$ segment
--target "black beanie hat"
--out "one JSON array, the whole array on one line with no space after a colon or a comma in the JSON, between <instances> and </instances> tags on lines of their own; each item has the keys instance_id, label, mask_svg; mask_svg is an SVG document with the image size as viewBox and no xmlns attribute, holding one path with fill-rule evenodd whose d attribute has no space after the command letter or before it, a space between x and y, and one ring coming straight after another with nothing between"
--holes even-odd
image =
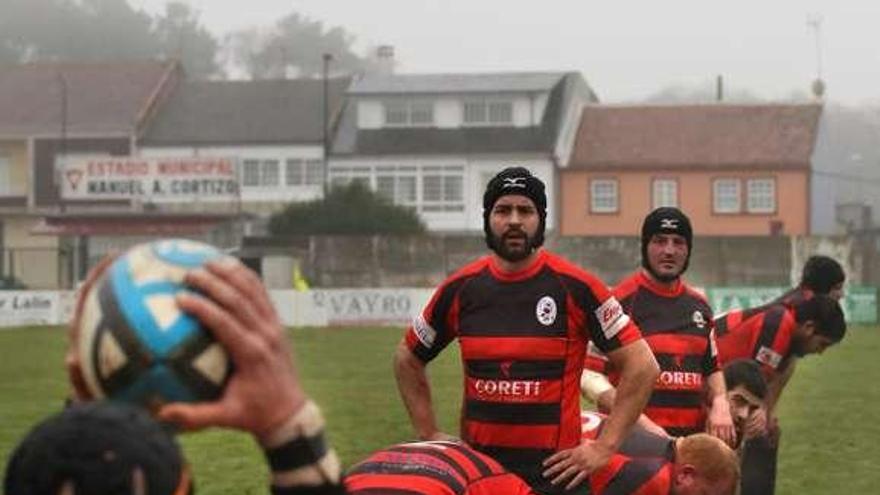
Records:
<instances>
[{"instance_id":1,"label":"black beanie hat","mask_svg":"<svg viewBox=\"0 0 880 495\"><path fill-rule=\"evenodd\" d=\"M544 183L527 169L523 167L507 167L490 180L483 197L483 207L484 229L487 245L493 249L491 239L492 235L489 225L489 216L498 198L507 195L519 195L527 197L533 201L540 217L540 224L533 243L534 248L543 246L546 217L547 200Z\"/></svg>"},{"instance_id":2,"label":"black beanie hat","mask_svg":"<svg viewBox=\"0 0 880 495\"><path fill-rule=\"evenodd\" d=\"M35 426L13 453L6 469L4 491L7 495L56 495L65 483L72 483L76 493L116 495L132 494L135 469L141 469L148 495L171 495L180 485L184 469L183 457L174 437L144 411L130 406L105 402L74 405Z\"/></svg>"},{"instance_id":3,"label":"black beanie hat","mask_svg":"<svg viewBox=\"0 0 880 495\"><path fill-rule=\"evenodd\" d=\"M801 285L809 289L818 294L828 294L833 286L844 282L845 278L845 274L841 265L835 260L827 256L819 255L812 255L806 262L803 268L801 280Z\"/></svg>"},{"instance_id":4,"label":"black beanie hat","mask_svg":"<svg viewBox=\"0 0 880 495\"><path fill-rule=\"evenodd\" d=\"M692 249L692 244L693 236L691 224L689 219L680 209L673 207L661 207L652 211L646 216L642 225L641 234L641 248L642 266L650 272L653 272L648 261L647 250L647 246L654 234L677 234L684 237L688 248L688 255L682 270L682 273L687 270Z\"/></svg>"}]
</instances>

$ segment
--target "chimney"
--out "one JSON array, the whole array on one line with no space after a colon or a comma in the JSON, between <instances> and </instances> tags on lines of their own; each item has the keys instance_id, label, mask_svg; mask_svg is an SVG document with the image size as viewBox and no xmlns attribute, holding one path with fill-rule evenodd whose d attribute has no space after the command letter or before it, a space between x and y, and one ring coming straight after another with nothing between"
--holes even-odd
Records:
<instances>
[{"instance_id":1,"label":"chimney","mask_svg":"<svg viewBox=\"0 0 880 495\"><path fill-rule=\"evenodd\" d=\"M395 59L394 61L394 47L391 45L379 45L376 50L376 73L379 75L392 75L394 72Z\"/></svg>"}]
</instances>

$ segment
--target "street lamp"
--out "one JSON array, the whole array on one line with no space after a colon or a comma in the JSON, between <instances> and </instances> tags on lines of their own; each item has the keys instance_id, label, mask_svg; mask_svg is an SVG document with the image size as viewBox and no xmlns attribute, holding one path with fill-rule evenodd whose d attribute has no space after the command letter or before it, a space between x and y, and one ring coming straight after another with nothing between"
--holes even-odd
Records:
<instances>
[{"instance_id":1,"label":"street lamp","mask_svg":"<svg viewBox=\"0 0 880 495\"><path fill-rule=\"evenodd\" d=\"M65 212L65 205L62 192L62 184L64 172L63 168L67 153L68 100L68 85L66 79L61 71L56 71L56 77L60 91L60 138L59 153L56 153L55 161L54 165L56 189L61 212Z\"/></svg>"},{"instance_id":2,"label":"street lamp","mask_svg":"<svg viewBox=\"0 0 880 495\"><path fill-rule=\"evenodd\" d=\"M329 190L329 121L329 84L328 79L329 65L333 57L328 53L324 53L322 57L323 61L323 70L322 74L323 88L323 125L322 129L323 157L323 196L326 200Z\"/></svg>"}]
</instances>

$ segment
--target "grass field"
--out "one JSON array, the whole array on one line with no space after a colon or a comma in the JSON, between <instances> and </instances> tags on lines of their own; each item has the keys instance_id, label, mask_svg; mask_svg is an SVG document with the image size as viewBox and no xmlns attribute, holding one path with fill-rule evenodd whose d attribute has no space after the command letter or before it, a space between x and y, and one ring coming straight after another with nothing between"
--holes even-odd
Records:
<instances>
[{"instance_id":1,"label":"grass field","mask_svg":"<svg viewBox=\"0 0 880 495\"><path fill-rule=\"evenodd\" d=\"M780 415L783 435L778 495L847 494L880 493L880 470L876 466L880 451L880 329L873 327L853 327L844 343L823 355L803 361L782 400ZM373 450L410 437L411 431L395 387L391 371L391 353L401 333L400 329L351 328L347 329L299 329L291 331L300 370L308 391L323 407L328 419L330 438L347 466ZM64 334L56 328L0 329L0 465L5 465L10 449L36 420L61 408L66 386L62 365ZM264 494L266 473L260 454L248 436L236 432L213 431L183 436L182 443L194 470L200 494ZM438 417L444 430L456 433L460 394L460 368L456 351L450 348L430 368Z\"/></svg>"}]
</instances>

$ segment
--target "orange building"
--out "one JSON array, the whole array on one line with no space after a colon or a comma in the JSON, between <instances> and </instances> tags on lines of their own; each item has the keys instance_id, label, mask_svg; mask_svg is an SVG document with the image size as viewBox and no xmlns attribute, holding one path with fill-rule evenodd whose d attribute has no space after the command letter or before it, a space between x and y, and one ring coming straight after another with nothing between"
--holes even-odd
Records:
<instances>
[{"instance_id":1,"label":"orange building","mask_svg":"<svg viewBox=\"0 0 880 495\"><path fill-rule=\"evenodd\" d=\"M817 104L719 104L612 106L589 106L584 109L572 158L567 167L560 170L561 234L575 236L613 235L637 235L643 218L651 209L661 206L678 206L691 217L696 235L705 236L806 235L809 231L811 160L818 130L821 106Z\"/></svg>"}]
</instances>

